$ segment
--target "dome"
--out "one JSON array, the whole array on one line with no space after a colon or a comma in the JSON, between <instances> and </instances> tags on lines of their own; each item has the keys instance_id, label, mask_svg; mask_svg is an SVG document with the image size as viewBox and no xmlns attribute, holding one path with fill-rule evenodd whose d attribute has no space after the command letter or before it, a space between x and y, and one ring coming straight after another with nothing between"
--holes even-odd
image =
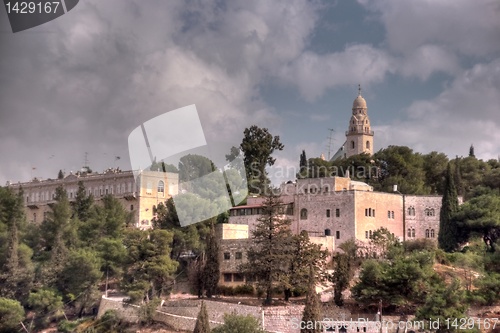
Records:
<instances>
[{"instance_id":1,"label":"dome","mask_svg":"<svg viewBox=\"0 0 500 333\"><path fill-rule=\"evenodd\" d=\"M354 99L353 105L353 109L362 108L366 109L367 107L367 105L365 99L360 95L359 94L355 100Z\"/></svg>"}]
</instances>

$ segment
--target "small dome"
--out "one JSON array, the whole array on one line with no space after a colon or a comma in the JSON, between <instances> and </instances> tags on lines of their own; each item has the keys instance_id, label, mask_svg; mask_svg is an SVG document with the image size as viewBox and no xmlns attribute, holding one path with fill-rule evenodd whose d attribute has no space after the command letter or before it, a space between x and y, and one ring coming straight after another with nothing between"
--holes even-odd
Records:
<instances>
[{"instance_id":1,"label":"small dome","mask_svg":"<svg viewBox=\"0 0 500 333\"><path fill-rule=\"evenodd\" d=\"M367 105L365 99L360 95L359 94L355 100L354 99L353 105L353 109L362 108L366 109L367 107Z\"/></svg>"}]
</instances>

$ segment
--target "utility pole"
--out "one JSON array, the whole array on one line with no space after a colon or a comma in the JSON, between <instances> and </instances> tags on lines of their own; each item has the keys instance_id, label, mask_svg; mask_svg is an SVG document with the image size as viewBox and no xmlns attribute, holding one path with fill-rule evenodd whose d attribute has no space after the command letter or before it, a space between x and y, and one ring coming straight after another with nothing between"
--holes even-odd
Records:
<instances>
[{"instance_id":1,"label":"utility pole","mask_svg":"<svg viewBox=\"0 0 500 333\"><path fill-rule=\"evenodd\" d=\"M327 130L330 131L330 134L328 138L328 143L327 147L328 151L328 161L330 161L331 155L331 150L333 146L333 137L334 129L330 128Z\"/></svg>"}]
</instances>

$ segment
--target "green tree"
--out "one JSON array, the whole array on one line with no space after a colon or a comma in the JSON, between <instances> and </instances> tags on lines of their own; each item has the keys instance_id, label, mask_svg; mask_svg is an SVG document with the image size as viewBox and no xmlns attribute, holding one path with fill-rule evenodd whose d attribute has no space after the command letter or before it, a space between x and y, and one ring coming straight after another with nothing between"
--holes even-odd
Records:
<instances>
[{"instance_id":1,"label":"green tree","mask_svg":"<svg viewBox=\"0 0 500 333\"><path fill-rule=\"evenodd\" d=\"M497 242L500 237L500 196L488 194L490 195L483 195L472 199L461 206L458 211L453 217L459 228L464 229L468 234L472 233L476 233L480 234L491 252L494 252L497 246Z\"/></svg>"},{"instance_id":2,"label":"green tree","mask_svg":"<svg viewBox=\"0 0 500 333\"><path fill-rule=\"evenodd\" d=\"M473 292L476 299L480 304L489 306L493 305L500 300L500 273L491 272L476 280L474 284L477 286L477 289Z\"/></svg>"},{"instance_id":3,"label":"green tree","mask_svg":"<svg viewBox=\"0 0 500 333\"><path fill-rule=\"evenodd\" d=\"M211 332L210 328L208 315L205 303L202 301L201 303L201 307L196 321L195 326L193 333L209 333Z\"/></svg>"},{"instance_id":4,"label":"green tree","mask_svg":"<svg viewBox=\"0 0 500 333\"><path fill-rule=\"evenodd\" d=\"M458 331L459 325L455 327L452 326L452 320L457 319L460 323L460 318L464 318L467 307L464 290L461 288L459 280L455 279L451 284L447 285L443 282L436 284L432 291L427 296L423 305L418 308L415 315L417 320L423 320L428 323L430 321L439 323L439 327L436 332L441 333Z\"/></svg>"},{"instance_id":5,"label":"green tree","mask_svg":"<svg viewBox=\"0 0 500 333\"><path fill-rule=\"evenodd\" d=\"M319 296L316 292L316 275L315 270L311 264L309 267L309 279L308 288L306 296L306 300L302 318L302 322L305 327L301 329L301 333L318 333L323 332L321 321L321 306Z\"/></svg>"},{"instance_id":6,"label":"green tree","mask_svg":"<svg viewBox=\"0 0 500 333\"><path fill-rule=\"evenodd\" d=\"M58 174L57 179L64 179L64 174L62 170L59 170Z\"/></svg>"},{"instance_id":7,"label":"green tree","mask_svg":"<svg viewBox=\"0 0 500 333\"><path fill-rule=\"evenodd\" d=\"M73 208L73 216L75 216L81 221L87 221L90 215L90 211L93 204L94 199L92 194L87 195L85 187L82 181L78 181L78 189L76 194L74 203Z\"/></svg>"},{"instance_id":8,"label":"green tree","mask_svg":"<svg viewBox=\"0 0 500 333\"><path fill-rule=\"evenodd\" d=\"M342 306L344 302L342 294L349 286L354 276L355 269L359 266L359 259L357 255L358 247L353 239L339 245L339 247L342 251L336 253L333 259L333 265L334 271L331 277L331 281L335 284L334 291L334 301L337 306Z\"/></svg>"},{"instance_id":9,"label":"green tree","mask_svg":"<svg viewBox=\"0 0 500 333\"><path fill-rule=\"evenodd\" d=\"M430 153L423 156L423 169L425 173L425 185L430 188L430 194L442 194L444 190L444 183L446 172L447 166L449 162L448 158L445 154L434 151Z\"/></svg>"},{"instance_id":10,"label":"green tree","mask_svg":"<svg viewBox=\"0 0 500 333\"><path fill-rule=\"evenodd\" d=\"M18 301L6 298L0 297L0 332L10 333L16 331L20 329L21 323L25 316L25 311L21 305Z\"/></svg>"},{"instance_id":11,"label":"green tree","mask_svg":"<svg viewBox=\"0 0 500 333\"><path fill-rule=\"evenodd\" d=\"M297 178L307 178L308 170L308 161L307 159L305 150L302 150L302 152L300 156L299 167L299 171L297 175Z\"/></svg>"},{"instance_id":12,"label":"green tree","mask_svg":"<svg viewBox=\"0 0 500 333\"><path fill-rule=\"evenodd\" d=\"M63 314L63 304L61 295L56 290L43 288L33 292L30 292L28 302L29 306L33 309L36 317L36 325L41 328L46 326L50 321L59 317Z\"/></svg>"},{"instance_id":13,"label":"green tree","mask_svg":"<svg viewBox=\"0 0 500 333\"><path fill-rule=\"evenodd\" d=\"M460 231L457 222L452 216L458 211L458 198L451 169L451 164L448 164L445 182L444 194L442 198L442 204L440 212L440 222L438 238L439 247L447 252L451 252L457 249L461 241Z\"/></svg>"},{"instance_id":14,"label":"green tree","mask_svg":"<svg viewBox=\"0 0 500 333\"><path fill-rule=\"evenodd\" d=\"M292 256L288 273L288 280L285 286L285 301L288 301L292 294L292 288L296 290L304 289L308 284L310 277L309 267L312 265L316 274L317 272L316 280L321 281L325 280L325 275L326 259L328 255L327 251L320 250L322 245L311 243L307 231L303 231L298 235L294 235L292 241L291 256Z\"/></svg>"},{"instance_id":15,"label":"green tree","mask_svg":"<svg viewBox=\"0 0 500 333\"><path fill-rule=\"evenodd\" d=\"M219 246L215 232L215 228L212 222L210 229L210 232L207 238L206 253L206 261L203 272L203 278L206 292L206 296L209 298L216 294L217 289L219 280L220 273L219 262Z\"/></svg>"},{"instance_id":16,"label":"green tree","mask_svg":"<svg viewBox=\"0 0 500 333\"><path fill-rule=\"evenodd\" d=\"M254 317L250 315L238 315L234 313L230 314L226 313L224 316L224 324L213 329L211 333L232 333L236 332L241 333L266 333L261 328L259 321Z\"/></svg>"},{"instance_id":17,"label":"green tree","mask_svg":"<svg viewBox=\"0 0 500 333\"><path fill-rule=\"evenodd\" d=\"M58 287L69 300L75 300L79 307L78 312L81 317L86 309L98 300L98 284L103 275L100 269L102 264L96 252L91 250L83 249L78 249L70 252L59 279L57 283ZM86 273L84 274L74 274L79 271Z\"/></svg>"},{"instance_id":18,"label":"green tree","mask_svg":"<svg viewBox=\"0 0 500 333\"><path fill-rule=\"evenodd\" d=\"M471 143L471 145L469 149L469 157L475 158L474 147Z\"/></svg>"},{"instance_id":19,"label":"green tree","mask_svg":"<svg viewBox=\"0 0 500 333\"><path fill-rule=\"evenodd\" d=\"M165 230L151 230L147 231L135 230L127 230L124 240L124 244L127 250L127 256L122 286L134 302L149 301L162 295L170 290L172 285L173 275L177 268L178 262L172 260L170 256L173 233Z\"/></svg>"},{"instance_id":20,"label":"green tree","mask_svg":"<svg viewBox=\"0 0 500 333\"><path fill-rule=\"evenodd\" d=\"M277 150L283 150L284 146L280 141L279 136L273 136L269 133L267 128L261 128L255 125L244 130L244 137L240 146L240 147L244 154L244 161L247 175L247 179L250 193L257 194L261 194L265 192L269 185L269 180L265 169L267 165L272 166L275 162L275 158L272 157L273 152Z\"/></svg>"},{"instance_id":21,"label":"green tree","mask_svg":"<svg viewBox=\"0 0 500 333\"><path fill-rule=\"evenodd\" d=\"M0 267L2 267L0 274L0 296L18 300L24 303L30 290L34 275L33 265L31 260L32 252L28 246L21 242L19 235L20 231L25 225L25 221L22 204L22 190L17 194L6 188L0 188L0 225L4 225L6 229L6 249L0 252Z\"/></svg>"},{"instance_id":22,"label":"green tree","mask_svg":"<svg viewBox=\"0 0 500 333\"><path fill-rule=\"evenodd\" d=\"M271 304L272 300L272 291L275 284L282 286L286 285L288 281L291 260L292 260L293 239L290 227L291 221L282 215L283 204L279 196L274 193L274 191L270 191L270 193L266 196L262 206L262 214L258 219L258 223L252 233L253 244L248 251L248 262L242 266L242 269L252 276L257 278L259 286L265 290L266 295L265 304Z\"/></svg>"}]
</instances>

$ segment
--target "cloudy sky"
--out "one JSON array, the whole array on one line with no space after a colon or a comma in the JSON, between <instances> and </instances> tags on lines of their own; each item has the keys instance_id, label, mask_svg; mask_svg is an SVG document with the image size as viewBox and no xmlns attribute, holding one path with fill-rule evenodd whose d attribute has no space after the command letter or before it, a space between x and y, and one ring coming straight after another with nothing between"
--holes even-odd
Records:
<instances>
[{"instance_id":1,"label":"cloudy sky","mask_svg":"<svg viewBox=\"0 0 500 333\"><path fill-rule=\"evenodd\" d=\"M60 18L29 30L12 34L4 7L0 11L0 184L10 181L28 181L30 177L55 178L59 169L76 172L83 164L86 152L92 169L99 171L112 166L130 170L127 138L132 130L149 119L180 107L196 104L207 138L225 139L237 145L241 142L243 129L254 124L266 127L285 144L285 150L277 154L277 165L295 167L302 149L311 157L328 154L329 129L333 129L332 154L343 142L358 84L362 86L375 136L375 151L390 145L406 145L420 152L441 151L451 156L466 155L473 142L477 156L484 159L497 158L500 154L500 3L496 0L355 0L322 1L300 0L274 1L223 0L195 1L84 0Z\"/></svg>"}]
</instances>

